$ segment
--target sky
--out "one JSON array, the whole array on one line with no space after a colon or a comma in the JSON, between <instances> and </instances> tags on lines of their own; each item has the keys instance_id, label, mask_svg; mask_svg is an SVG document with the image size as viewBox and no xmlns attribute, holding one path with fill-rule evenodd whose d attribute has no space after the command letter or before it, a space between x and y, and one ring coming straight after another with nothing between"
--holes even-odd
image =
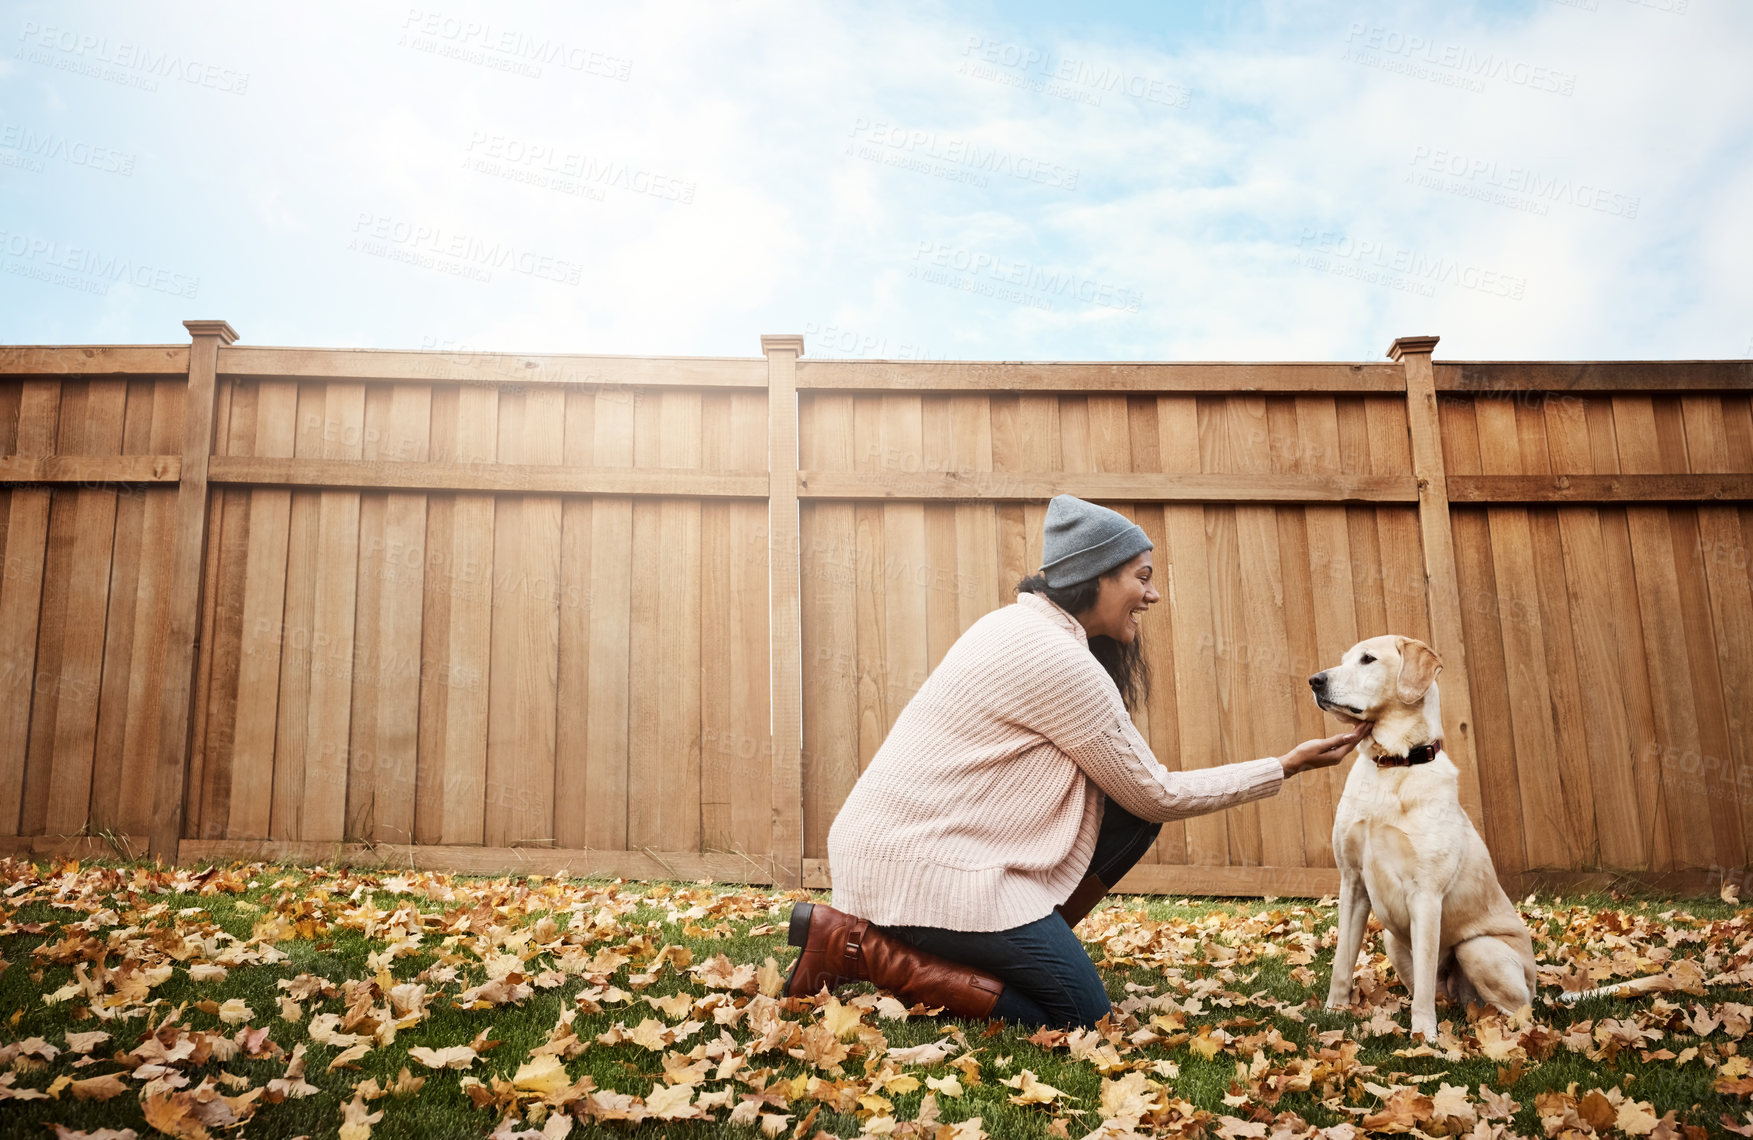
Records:
<instances>
[{"instance_id":1,"label":"sky","mask_svg":"<svg viewBox=\"0 0 1753 1140\"><path fill-rule=\"evenodd\" d=\"M1397 335L1438 334L1437 360L1753 357L1753 3L1748 0L1226 0L1114 3L554 3L138 4L0 4L0 344L183 343L183 319L227 319L249 345L754 357L762 334L803 333L806 356L1006 360L1380 360Z\"/></svg>"}]
</instances>

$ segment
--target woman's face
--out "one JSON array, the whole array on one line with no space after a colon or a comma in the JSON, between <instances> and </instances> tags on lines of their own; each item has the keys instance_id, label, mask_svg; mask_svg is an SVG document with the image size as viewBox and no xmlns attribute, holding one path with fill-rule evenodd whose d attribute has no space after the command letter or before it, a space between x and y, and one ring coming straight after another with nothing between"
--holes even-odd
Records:
<instances>
[{"instance_id":1,"label":"woman's face","mask_svg":"<svg viewBox=\"0 0 1753 1140\"><path fill-rule=\"evenodd\" d=\"M1152 585L1153 569L1151 551L1146 550L1100 579L1097 600L1091 608L1078 618L1089 636L1106 635L1122 643L1131 643L1137 635L1139 619L1145 609L1161 599Z\"/></svg>"}]
</instances>

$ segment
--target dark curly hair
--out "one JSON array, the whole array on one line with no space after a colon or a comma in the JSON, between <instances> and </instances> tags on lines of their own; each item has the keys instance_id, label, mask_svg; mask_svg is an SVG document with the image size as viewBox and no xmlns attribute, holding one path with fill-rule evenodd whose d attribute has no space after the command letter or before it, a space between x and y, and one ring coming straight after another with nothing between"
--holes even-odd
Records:
<instances>
[{"instance_id":1,"label":"dark curly hair","mask_svg":"<svg viewBox=\"0 0 1753 1140\"><path fill-rule=\"evenodd\" d=\"M1113 679L1129 712L1134 713L1149 700L1151 685L1151 670L1142 648L1142 628L1128 644L1104 635L1088 637L1089 650ZM1076 617L1095 606L1102 578L1117 576L1123 567L1117 567L1103 575L1061 587L1048 586L1045 573L1036 573L1023 578L1015 587L1015 593L1029 592L1043 597Z\"/></svg>"}]
</instances>

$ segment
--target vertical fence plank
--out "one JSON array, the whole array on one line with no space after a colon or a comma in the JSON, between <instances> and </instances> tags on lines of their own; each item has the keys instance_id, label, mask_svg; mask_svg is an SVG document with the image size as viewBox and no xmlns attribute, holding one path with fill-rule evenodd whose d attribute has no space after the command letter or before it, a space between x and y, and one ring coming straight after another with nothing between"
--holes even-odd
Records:
<instances>
[{"instance_id":1,"label":"vertical fence plank","mask_svg":"<svg viewBox=\"0 0 1753 1140\"><path fill-rule=\"evenodd\" d=\"M1570 853L1566 866L1599 866L1600 851L1594 811L1595 797L1574 647L1573 619L1568 598L1557 507L1537 507L1527 512L1534 553L1532 584L1542 625L1546 675L1549 685L1553 751L1544 766L1556 774L1563 834L1569 838ZM1543 413L1526 395L1518 395L1513 408L1523 474L1549 474L1554 473Z\"/></svg>"},{"instance_id":2,"label":"vertical fence plank","mask_svg":"<svg viewBox=\"0 0 1753 1140\"><path fill-rule=\"evenodd\" d=\"M145 500L153 488L135 487L118 492L109 592L110 610L106 623L103 673L95 748L99 771L94 777L91 801L91 830L130 834L120 823L131 662L142 569L148 545L144 540ZM149 379L137 378L128 382L122 452L131 455L153 454L151 435L155 385ZM152 546L163 545L154 538Z\"/></svg>"},{"instance_id":3,"label":"vertical fence plank","mask_svg":"<svg viewBox=\"0 0 1753 1140\"><path fill-rule=\"evenodd\" d=\"M21 833L21 816L31 721L38 669L37 648L47 552L51 491L47 487L13 487L9 501L4 573L0 578L0 653L4 653L6 699L0 702L0 832ZM16 455L39 456L55 453L62 385L58 380L27 380L22 383L15 439Z\"/></svg>"},{"instance_id":4,"label":"vertical fence plank","mask_svg":"<svg viewBox=\"0 0 1753 1140\"><path fill-rule=\"evenodd\" d=\"M1305 566L1286 569L1287 580L1305 574L1310 583L1311 618L1313 625L1313 659L1311 673L1330 667L1358 640L1357 617L1352 595L1354 588L1346 507L1312 504L1303 509L1307 550ZM1306 866L1333 866L1331 826L1344 782L1356 760L1355 753L1338 767L1300 774ZM1338 415L1333 397L1298 397L1296 401L1297 432L1306 466L1329 476L1341 471ZM1316 733L1328 735L1328 727L1316 706Z\"/></svg>"},{"instance_id":5,"label":"vertical fence plank","mask_svg":"<svg viewBox=\"0 0 1753 1140\"><path fill-rule=\"evenodd\" d=\"M1638 866L1653 869L1672 866L1672 847L1665 798L1661 795L1660 766L1647 762L1651 746L1659 748L1637 586L1628 515L1625 506L1604 506L1598 511L1608 589L1604 609L1612 631L1617 666L1617 693L1625 712L1636 795L1635 806L1639 834L1647 844L1647 858ZM1592 472L1619 473L1621 467L1614 398L1604 396L1588 400L1585 410Z\"/></svg>"},{"instance_id":6,"label":"vertical fence plank","mask_svg":"<svg viewBox=\"0 0 1753 1140\"><path fill-rule=\"evenodd\" d=\"M801 690L801 634L798 573L799 521L797 498L798 414L795 364L804 347L801 335L762 336L762 348L768 362L768 435L771 488L769 498L769 574L770 580L773 755L773 847L777 883L785 888L802 885Z\"/></svg>"},{"instance_id":7,"label":"vertical fence plank","mask_svg":"<svg viewBox=\"0 0 1753 1140\"><path fill-rule=\"evenodd\" d=\"M384 536L387 492L363 491L359 497L359 539L355 594L354 651L347 760L349 774L346 787L345 835L365 840L376 839L377 789L376 742L378 734L381 646L381 605L388 566ZM383 462L382 442L387 428L391 390L385 385L372 385L365 390L363 459Z\"/></svg>"},{"instance_id":8,"label":"vertical fence plank","mask_svg":"<svg viewBox=\"0 0 1753 1140\"><path fill-rule=\"evenodd\" d=\"M586 816L590 790L587 782L592 711L590 695L591 629L596 603L591 594L592 538L595 503L589 498L573 497L562 504L561 557L562 597L558 635L557 708L554 798L554 833L558 846L575 850L586 845ZM566 392L563 461L572 466L594 466L596 402L601 388L571 388Z\"/></svg>"},{"instance_id":9,"label":"vertical fence plank","mask_svg":"<svg viewBox=\"0 0 1753 1140\"><path fill-rule=\"evenodd\" d=\"M70 599L69 590L77 522L77 491L69 487L51 491L40 615L36 632L35 667L30 694L31 716L24 778L21 835L41 835L45 832L53 768L55 730L60 702L78 695L65 691L61 681ZM84 411L90 385L88 381L70 381L62 384L59 420L53 450L61 454L83 453L87 424Z\"/></svg>"},{"instance_id":10,"label":"vertical fence plank","mask_svg":"<svg viewBox=\"0 0 1753 1140\"><path fill-rule=\"evenodd\" d=\"M668 567L656 622L659 694L664 712L656 727L660 746L658 762L664 789L658 804L660 845L679 850L699 849L701 824L700 661L702 568L700 503L696 500L665 498L658 505L656 521L661 565ZM696 470L700 467L701 397L697 391L665 391L657 402L662 441L657 456L660 466ZM648 590L650 578L641 583Z\"/></svg>"},{"instance_id":11,"label":"vertical fence plank","mask_svg":"<svg viewBox=\"0 0 1753 1140\"><path fill-rule=\"evenodd\" d=\"M172 539L175 552L174 574L170 582L170 633L164 657L155 810L148 842L150 854L174 862L181 833L191 720L195 641L198 635L207 520L207 472L213 444L218 349L235 341L237 335L225 321L185 321L192 336L175 532Z\"/></svg>"},{"instance_id":12,"label":"vertical fence plank","mask_svg":"<svg viewBox=\"0 0 1753 1140\"><path fill-rule=\"evenodd\" d=\"M1174 658L1181 665L1172 677L1179 716L1178 768L1185 770L1208 768L1223 762L1215 657L1218 652L1213 613L1205 517L1206 508L1198 504L1174 503L1163 506L1164 531L1170 556L1158 587L1175 620L1172 629ZM1161 469L1168 474L1200 472L1201 462L1197 401L1193 396L1164 396L1157 399L1158 447ZM1183 820L1185 846L1180 852L1165 852L1169 862L1211 866L1227 864L1227 826L1220 813L1210 813Z\"/></svg>"},{"instance_id":13,"label":"vertical fence plank","mask_svg":"<svg viewBox=\"0 0 1753 1140\"><path fill-rule=\"evenodd\" d=\"M726 639L736 659L731 668L727 732L737 747L727 758L731 769L730 830L731 850L763 861L759 868L772 875L773 868L764 862L773 850L775 819L773 737L770 722L772 672L768 598L769 554L766 542L767 504L740 500L728 503L728 556L731 591L727 607ZM730 460L737 471L764 471L768 462L767 431L768 410L764 392L743 392L730 394ZM793 840L804 855L803 783L807 778L801 759L796 792L787 783L785 810L797 813ZM801 544L788 557L799 567ZM702 566L702 574L714 574L710 560ZM800 623L797 653L804 652ZM800 749L802 705L799 689Z\"/></svg>"},{"instance_id":14,"label":"vertical fence plank","mask_svg":"<svg viewBox=\"0 0 1753 1140\"><path fill-rule=\"evenodd\" d=\"M57 705L45 827L48 834L75 834L86 830L90 811L102 667L116 512L115 487L84 487L75 492L73 547L68 586L70 602L58 683L62 697ZM128 387L123 380L98 380L91 383L84 410L86 420L82 452L94 455L120 455Z\"/></svg>"},{"instance_id":15,"label":"vertical fence plank","mask_svg":"<svg viewBox=\"0 0 1753 1140\"><path fill-rule=\"evenodd\" d=\"M958 570L957 507L947 502L928 502L923 505L923 543L907 572L909 580L922 585L926 600L926 671L933 670L962 631L955 583ZM955 449L949 396L929 395L922 398L922 439L925 471L955 471Z\"/></svg>"},{"instance_id":16,"label":"vertical fence plank","mask_svg":"<svg viewBox=\"0 0 1753 1140\"><path fill-rule=\"evenodd\" d=\"M1681 664L1689 660L1681 587L1675 564L1670 510L1661 505L1635 505L1625 508L1632 565L1652 700L1653 735L1639 759L1653 781L1658 808L1666 817L1670 861L1659 869L1702 867L1711 862L1711 813L1707 797L1690 783L1685 767L1688 756L1702 756L1691 672ZM1677 472L1687 467L1683 443L1677 450L1671 437L1664 443L1664 426L1670 434L1677 425L1673 416L1658 416L1658 403L1645 395L1613 397L1614 432L1621 471L1630 474Z\"/></svg>"},{"instance_id":17,"label":"vertical fence plank","mask_svg":"<svg viewBox=\"0 0 1753 1140\"><path fill-rule=\"evenodd\" d=\"M492 557L496 498L492 493L470 493L455 496L448 566L451 592L448 655L434 670L436 682L448 687L445 728L447 764L443 791L444 841L473 844L484 842L490 665L491 595L496 568ZM496 462L500 389L468 387L459 393L455 455L460 463Z\"/></svg>"},{"instance_id":18,"label":"vertical fence plank","mask_svg":"<svg viewBox=\"0 0 1753 1140\"><path fill-rule=\"evenodd\" d=\"M1442 432L1430 355L1438 338L1398 338L1388 354L1402 363L1406 378L1406 412L1412 473L1419 483L1418 517L1431 640L1441 645L1447 668L1439 688L1443 709L1445 749L1461 768L1460 794L1463 808L1484 834L1484 807L1474 729L1470 673L1467 663L1454 544L1454 530L1449 515Z\"/></svg>"},{"instance_id":19,"label":"vertical fence plank","mask_svg":"<svg viewBox=\"0 0 1753 1140\"><path fill-rule=\"evenodd\" d=\"M857 566L857 509L852 502L815 501L803 506L800 521L800 621L802 653L802 776L804 855L825 860L828 832L839 808L860 774ZM854 469L854 396L845 393L815 392L799 399L799 464L806 470L845 471Z\"/></svg>"},{"instance_id":20,"label":"vertical fence plank","mask_svg":"<svg viewBox=\"0 0 1753 1140\"><path fill-rule=\"evenodd\" d=\"M633 502L627 497L596 496L592 502L590 583L591 615L588 668L588 749L586 775L584 841L590 848L623 849L628 843L631 683ZM592 425L594 463L606 467L633 467L635 459L634 444L636 408L651 397L646 391L618 389L597 392Z\"/></svg>"},{"instance_id":21,"label":"vertical fence plank","mask_svg":"<svg viewBox=\"0 0 1753 1140\"><path fill-rule=\"evenodd\" d=\"M1238 710L1246 723L1246 743L1232 761L1280 754L1294 746L1297 717L1294 701L1301 694L1291 688L1289 642L1277 508L1267 504L1237 505L1234 512L1240 568L1241 644L1230 648L1243 658L1247 683L1245 708ZM1296 866L1302 863L1304 847L1301 786L1293 781L1283 785L1280 795L1243 806L1241 810L1253 815L1260 834L1260 861L1266 866ZM1272 470L1273 436L1266 398L1252 395L1229 397L1231 461L1241 473L1266 473Z\"/></svg>"},{"instance_id":22,"label":"vertical fence plank","mask_svg":"<svg viewBox=\"0 0 1753 1140\"><path fill-rule=\"evenodd\" d=\"M302 839L336 841L346 836L345 810L350 769L349 749L358 557L360 491L345 489L318 492L316 531L321 556L317 567L310 633L310 690L305 737L305 782ZM359 459L362 453L365 401L363 385L338 381L327 383L322 413L322 457L326 459Z\"/></svg>"},{"instance_id":23,"label":"vertical fence plank","mask_svg":"<svg viewBox=\"0 0 1753 1140\"><path fill-rule=\"evenodd\" d=\"M383 842L412 843L417 782L420 681L425 666L421 660L427 495L393 491L384 498L374 671L376 714L373 737L360 743L369 753L369 768L362 781L376 787L372 801L370 838ZM423 384L397 384L390 389L387 422L375 445L379 457L391 461L425 461L428 457L431 387Z\"/></svg>"},{"instance_id":24,"label":"vertical fence plank","mask_svg":"<svg viewBox=\"0 0 1753 1140\"><path fill-rule=\"evenodd\" d=\"M1556 511L1582 721L1576 728L1589 768L1593 793L1588 809L1604 866L1635 868L1648 866L1647 839L1640 824L1631 745L1609 607L1601 603L1611 595L1599 511L1591 506L1560 506ZM1568 397L1546 400L1540 410L1546 421L1547 446L1552 471L1584 473L1594 470L1588 426L1581 399Z\"/></svg>"},{"instance_id":25,"label":"vertical fence plank","mask_svg":"<svg viewBox=\"0 0 1753 1140\"><path fill-rule=\"evenodd\" d=\"M958 635L986 613L1009 602L1016 578L1004 583L999 561L997 514L992 504L976 502L955 504L956 565L955 584ZM994 469L991 401L985 393L969 396L949 397L954 470L967 473L990 473Z\"/></svg>"},{"instance_id":26,"label":"vertical fence plank","mask_svg":"<svg viewBox=\"0 0 1753 1140\"><path fill-rule=\"evenodd\" d=\"M628 778L625 810L628 848L663 847L666 805L661 801L677 793L665 764L666 737L660 728L661 719L674 711L664 705L662 647L658 644L662 607L668 604L669 589L661 592L651 588L651 572L665 562L667 552L663 549L662 502L647 498L633 500L630 556L633 574L629 605L630 634L628 708ZM653 393L635 407L633 463L640 468L659 467L662 457L662 393Z\"/></svg>"},{"instance_id":27,"label":"vertical fence plank","mask_svg":"<svg viewBox=\"0 0 1753 1140\"><path fill-rule=\"evenodd\" d=\"M495 513L490 654L485 841L488 846L555 841L552 790L555 780L558 701L561 550L561 503L554 496L508 495L500 498ZM564 454L564 391L554 386L504 394L498 425L498 462L559 464Z\"/></svg>"},{"instance_id":28,"label":"vertical fence plank","mask_svg":"<svg viewBox=\"0 0 1753 1140\"><path fill-rule=\"evenodd\" d=\"M313 671L320 664L312 641L319 544L320 492L300 489L292 492L289 514L287 558L283 613L277 628L277 643L281 655L279 705L276 723L273 799L270 818L270 835L277 839L302 840L308 838L305 827L309 710ZM295 458L321 458L323 450L322 429L326 412L326 383L301 382L298 387L297 408L293 430Z\"/></svg>"},{"instance_id":29,"label":"vertical fence plank","mask_svg":"<svg viewBox=\"0 0 1753 1140\"><path fill-rule=\"evenodd\" d=\"M237 838L265 838L269 835L276 783L276 747L291 516L292 492L283 488L252 488L250 495L250 534L244 569L243 646L239 658L238 696L233 733L233 775L226 835ZM285 457L295 453L298 386L292 381L264 381L258 386L255 436L248 455Z\"/></svg>"},{"instance_id":30,"label":"vertical fence plank","mask_svg":"<svg viewBox=\"0 0 1753 1140\"><path fill-rule=\"evenodd\" d=\"M743 657L744 647L733 643L733 612L740 600L734 593L745 554L732 539L732 502L707 500L700 505L700 549L701 553L699 659L697 686L699 697L699 802L701 850L726 851L735 845L732 820L733 780L742 742L732 730L732 688L739 677L755 670ZM734 471L730 393L705 393L700 403L700 460L704 471ZM807 610L810 593L806 582L800 590L800 601Z\"/></svg>"}]
</instances>

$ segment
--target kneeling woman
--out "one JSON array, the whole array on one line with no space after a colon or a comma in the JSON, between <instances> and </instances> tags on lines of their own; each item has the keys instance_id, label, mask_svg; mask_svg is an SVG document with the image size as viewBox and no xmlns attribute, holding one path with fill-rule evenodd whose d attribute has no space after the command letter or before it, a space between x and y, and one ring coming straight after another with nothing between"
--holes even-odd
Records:
<instances>
[{"instance_id":1,"label":"kneeling woman","mask_svg":"<svg viewBox=\"0 0 1753 1140\"><path fill-rule=\"evenodd\" d=\"M790 941L803 949L785 984L793 997L865 978L911 1002L942 1006L953 1015L1032 1025L1091 1025L1111 1008L1101 978L1072 929L1153 843L1162 823L1276 795L1287 775L1338 764L1368 729L1305 742L1283 756L1175 773L1162 768L1128 714L1148 697L1149 675L1138 644L1138 616L1155 601L1150 538L1121 514L1064 494L1048 505L1041 570L1019 583L1017 602L981 617L957 640L906 707L838 813L827 837L834 905L798 903L791 918Z\"/></svg>"}]
</instances>

